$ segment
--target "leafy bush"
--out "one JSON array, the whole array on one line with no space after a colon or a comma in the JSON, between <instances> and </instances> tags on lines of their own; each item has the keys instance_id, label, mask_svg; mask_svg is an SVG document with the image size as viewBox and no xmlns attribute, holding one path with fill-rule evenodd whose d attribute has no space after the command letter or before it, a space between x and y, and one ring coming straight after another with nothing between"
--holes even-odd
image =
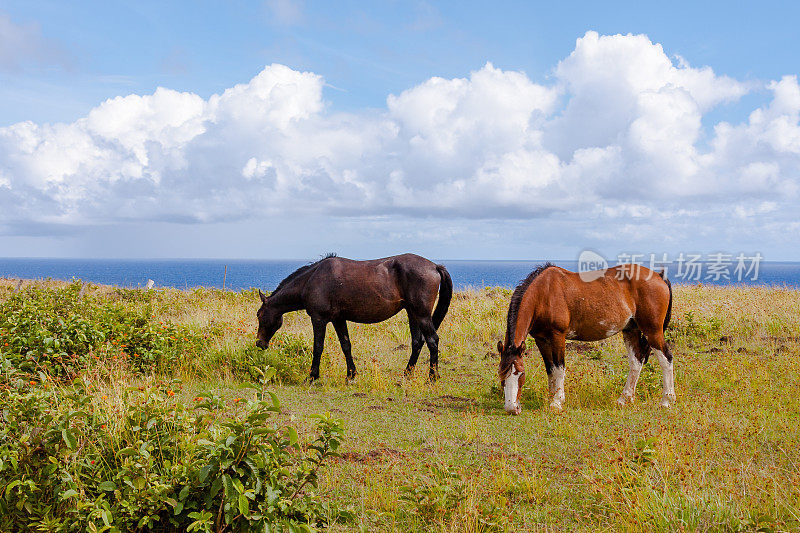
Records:
<instances>
[{"instance_id":1,"label":"leafy bush","mask_svg":"<svg viewBox=\"0 0 800 533\"><path fill-rule=\"evenodd\" d=\"M401 491L399 498L401 504L399 517L404 529L415 531L430 531L434 529L448 529L447 524L457 522L465 529L472 531L488 532L505 530L503 512L492 497L476 502L461 474L452 468L432 465L422 474L417 476L408 484L400 487Z\"/></svg>"},{"instance_id":2,"label":"leafy bush","mask_svg":"<svg viewBox=\"0 0 800 533\"><path fill-rule=\"evenodd\" d=\"M464 498L466 493L466 484L456 471L436 466L432 466L428 472L418 477L414 483L401 487L401 493L399 499L404 505L406 510L420 519L423 523L430 524L440 521L447 521Z\"/></svg>"},{"instance_id":3,"label":"leafy bush","mask_svg":"<svg viewBox=\"0 0 800 533\"><path fill-rule=\"evenodd\" d=\"M670 323L667 329L667 340L675 340L681 336L690 342L711 339L719 335L723 325L723 321L716 317L711 317L707 318L694 316L696 315L690 311L685 313L683 317L679 319L673 319Z\"/></svg>"},{"instance_id":4,"label":"leafy bush","mask_svg":"<svg viewBox=\"0 0 800 533\"><path fill-rule=\"evenodd\" d=\"M343 431L338 421L319 415L316 439L304 447L293 427L265 424L281 408L274 394L261 390L255 400L248 400L242 416L223 417L216 413L226 402L210 393L196 397L194 407L185 407L175 399L179 384L151 385L126 390L113 407L91 400L96 391L81 383L65 388L29 381L5 362L2 370L3 408L0 412L0 531L310 531L332 519L348 517L316 499L317 475L325 460L335 455Z\"/></svg>"},{"instance_id":5,"label":"leafy bush","mask_svg":"<svg viewBox=\"0 0 800 533\"><path fill-rule=\"evenodd\" d=\"M125 359L137 371L167 370L179 359L182 354L196 350L202 339L187 328L156 322L149 303L137 306L124 301L118 302L97 298L80 296L80 284L75 282L58 289L30 287L13 295L0 304L0 356L10 360L14 367L33 376L41 372L60 379L72 379L94 359Z\"/></svg>"},{"instance_id":6,"label":"leafy bush","mask_svg":"<svg viewBox=\"0 0 800 533\"><path fill-rule=\"evenodd\" d=\"M310 367L312 355L311 348L305 339L289 334L279 333L274 336L266 350L262 350L252 345L248 345L240 354L233 366L234 373L241 377L256 377L252 371L253 367L259 368L270 367L275 370L274 380L284 384L294 384L302 382L306 377Z\"/></svg>"}]
</instances>

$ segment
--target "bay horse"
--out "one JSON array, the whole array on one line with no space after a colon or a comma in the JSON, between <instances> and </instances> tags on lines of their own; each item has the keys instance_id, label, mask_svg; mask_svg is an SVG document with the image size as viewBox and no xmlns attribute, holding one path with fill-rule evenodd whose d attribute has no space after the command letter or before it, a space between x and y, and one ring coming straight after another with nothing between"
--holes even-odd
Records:
<instances>
[{"instance_id":1,"label":"bay horse","mask_svg":"<svg viewBox=\"0 0 800 533\"><path fill-rule=\"evenodd\" d=\"M521 413L520 395L525 379L524 363L525 341L528 335L532 336L542 356L548 377L551 407L560 410L564 401L565 353L565 340L598 341L622 332L627 351L629 370L627 381L617 402L621 405L633 401L639 375L652 350L657 356L663 374L661 406L668 407L675 398L672 356L664 338L664 332L670 320L672 304L672 285L663 275L636 264L623 264L603 270L577 273L547 263L535 269L513 292L508 310L505 342L499 341L497 347L501 357L498 372L504 391L504 408L509 414Z\"/></svg>"},{"instance_id":2,"label":"bay horse","mask_svg":"<svg viewBox=\"0 0 800 533\"><path fill-rule=\"evenodd\" d=\"M257 313L258 325L256 346L266 350L271 339L281 326L283 313L305 309L311 319L314 339L309 382L318 379L320 360L323 349L327 324L332 323L337 334L347 364L347 379L352 380L358 374L352 357L347 321L366 324L384 321L405 309L408 315L411 338L411 355L406 368L406 376L412 373L423 345L427 344L430 354L429 378L433 380L438 379L438 328L446 315L452 296L452 280L446 268L415 254L406 254L366 261L351 260L331 254L316 262L302 267L286 277L268 297L259 290L261 305ZM434 310L438 292L439 298Z\"/></svg>"}]
</instances>

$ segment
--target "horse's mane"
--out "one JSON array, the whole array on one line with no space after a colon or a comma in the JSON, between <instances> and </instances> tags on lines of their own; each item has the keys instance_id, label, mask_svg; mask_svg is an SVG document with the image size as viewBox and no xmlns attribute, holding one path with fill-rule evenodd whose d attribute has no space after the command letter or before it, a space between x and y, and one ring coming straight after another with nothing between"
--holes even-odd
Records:
<instances>
[{"instance_id":1,"label":"horse's mane","mask_svg":"<svg viewBox=\"0 0 800 533\"><path fill-rule=\"evenodd\" d=\"M549 262L547 262L538 266L523 280L518 284L513 293L510 302L509 310L507 318L507 342L512 342L515 334L516 320L520 304L526 291L535 278L548 268L556 266Z\"/></svg>"},{"instance_id":2,"label":"horse's mane","mask_svg":"<svg viewBox=\"0 0 800 533\"><path fill-rule=\"evenodd\" d=\"M317 266L323 261L330 258L338 256L336 253L329 253L320 259L312 263L310 263L299 268L290 274L280 282L276 288L271 294L271 295L276 293L282 289L286 285L301 275L307 272L313 268Z\"/></svg>"}]
</instances>

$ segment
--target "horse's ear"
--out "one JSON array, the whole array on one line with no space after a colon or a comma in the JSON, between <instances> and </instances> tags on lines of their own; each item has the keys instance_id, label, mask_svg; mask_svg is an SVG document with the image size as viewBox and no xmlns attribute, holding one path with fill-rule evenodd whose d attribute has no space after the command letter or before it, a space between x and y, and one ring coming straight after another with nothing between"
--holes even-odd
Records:
<instances>
[{"instance_id":1,"label":"horse's ear","mask_svg":"<svg viewBox=\"0 0 800 533\"><path fill-rule=\"evenodd\" d=\"M498 341L497 348L499 353L502 354L504 350L504 347L502 341Z\"/></svg>"},{"instance_id":2,"label":"horse's ear","mask_svg":"<svg viewBox=\"0 0 800 533\"><path fill-rule=\"evenodd\" d=\"M262 302L262 303L266 304L267 300L267 298L265 294L259 289L259 295Z\"/></svg>"}]
</instances>

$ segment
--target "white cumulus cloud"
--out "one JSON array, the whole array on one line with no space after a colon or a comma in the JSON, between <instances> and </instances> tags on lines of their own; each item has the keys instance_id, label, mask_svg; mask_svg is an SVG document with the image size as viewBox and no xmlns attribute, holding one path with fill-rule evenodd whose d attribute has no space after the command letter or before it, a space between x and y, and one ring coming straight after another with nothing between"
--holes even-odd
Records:
<instances>
[{"instance_id":1,"label":"white cumulus cloud","mask_svg":"<svg viewBox=\"0 0 800 533\"><path fill-rule=\"evenodd\" d=\"M387 99L386 109L340 113L324 100L322 76L273 63L250 80L207 98L162 88L149 95L130 95L104 101L83 118L69 124L18 123L0 129L0 225L6 228L83 226L130 220L148 221L209 222L251 218L259 213L370 216L375 214L506 219L553 217L575 221L588 218L610 224L603 232L635 233L631 220L654 227L671 220L700 221L708 210L739 220L767 216L772 228L780 228L797 208L800 179L800 89L794 75L763 84L772 97L740 124L720 123L704 128L703 117L712 109L752 91L754 86L668 56L660 45L641 35L602 36L589 31L553 70L552 82L535 84L525 73L499 69L489 63L460 79L432 78Z\"/></svg>"}]
</instances>

